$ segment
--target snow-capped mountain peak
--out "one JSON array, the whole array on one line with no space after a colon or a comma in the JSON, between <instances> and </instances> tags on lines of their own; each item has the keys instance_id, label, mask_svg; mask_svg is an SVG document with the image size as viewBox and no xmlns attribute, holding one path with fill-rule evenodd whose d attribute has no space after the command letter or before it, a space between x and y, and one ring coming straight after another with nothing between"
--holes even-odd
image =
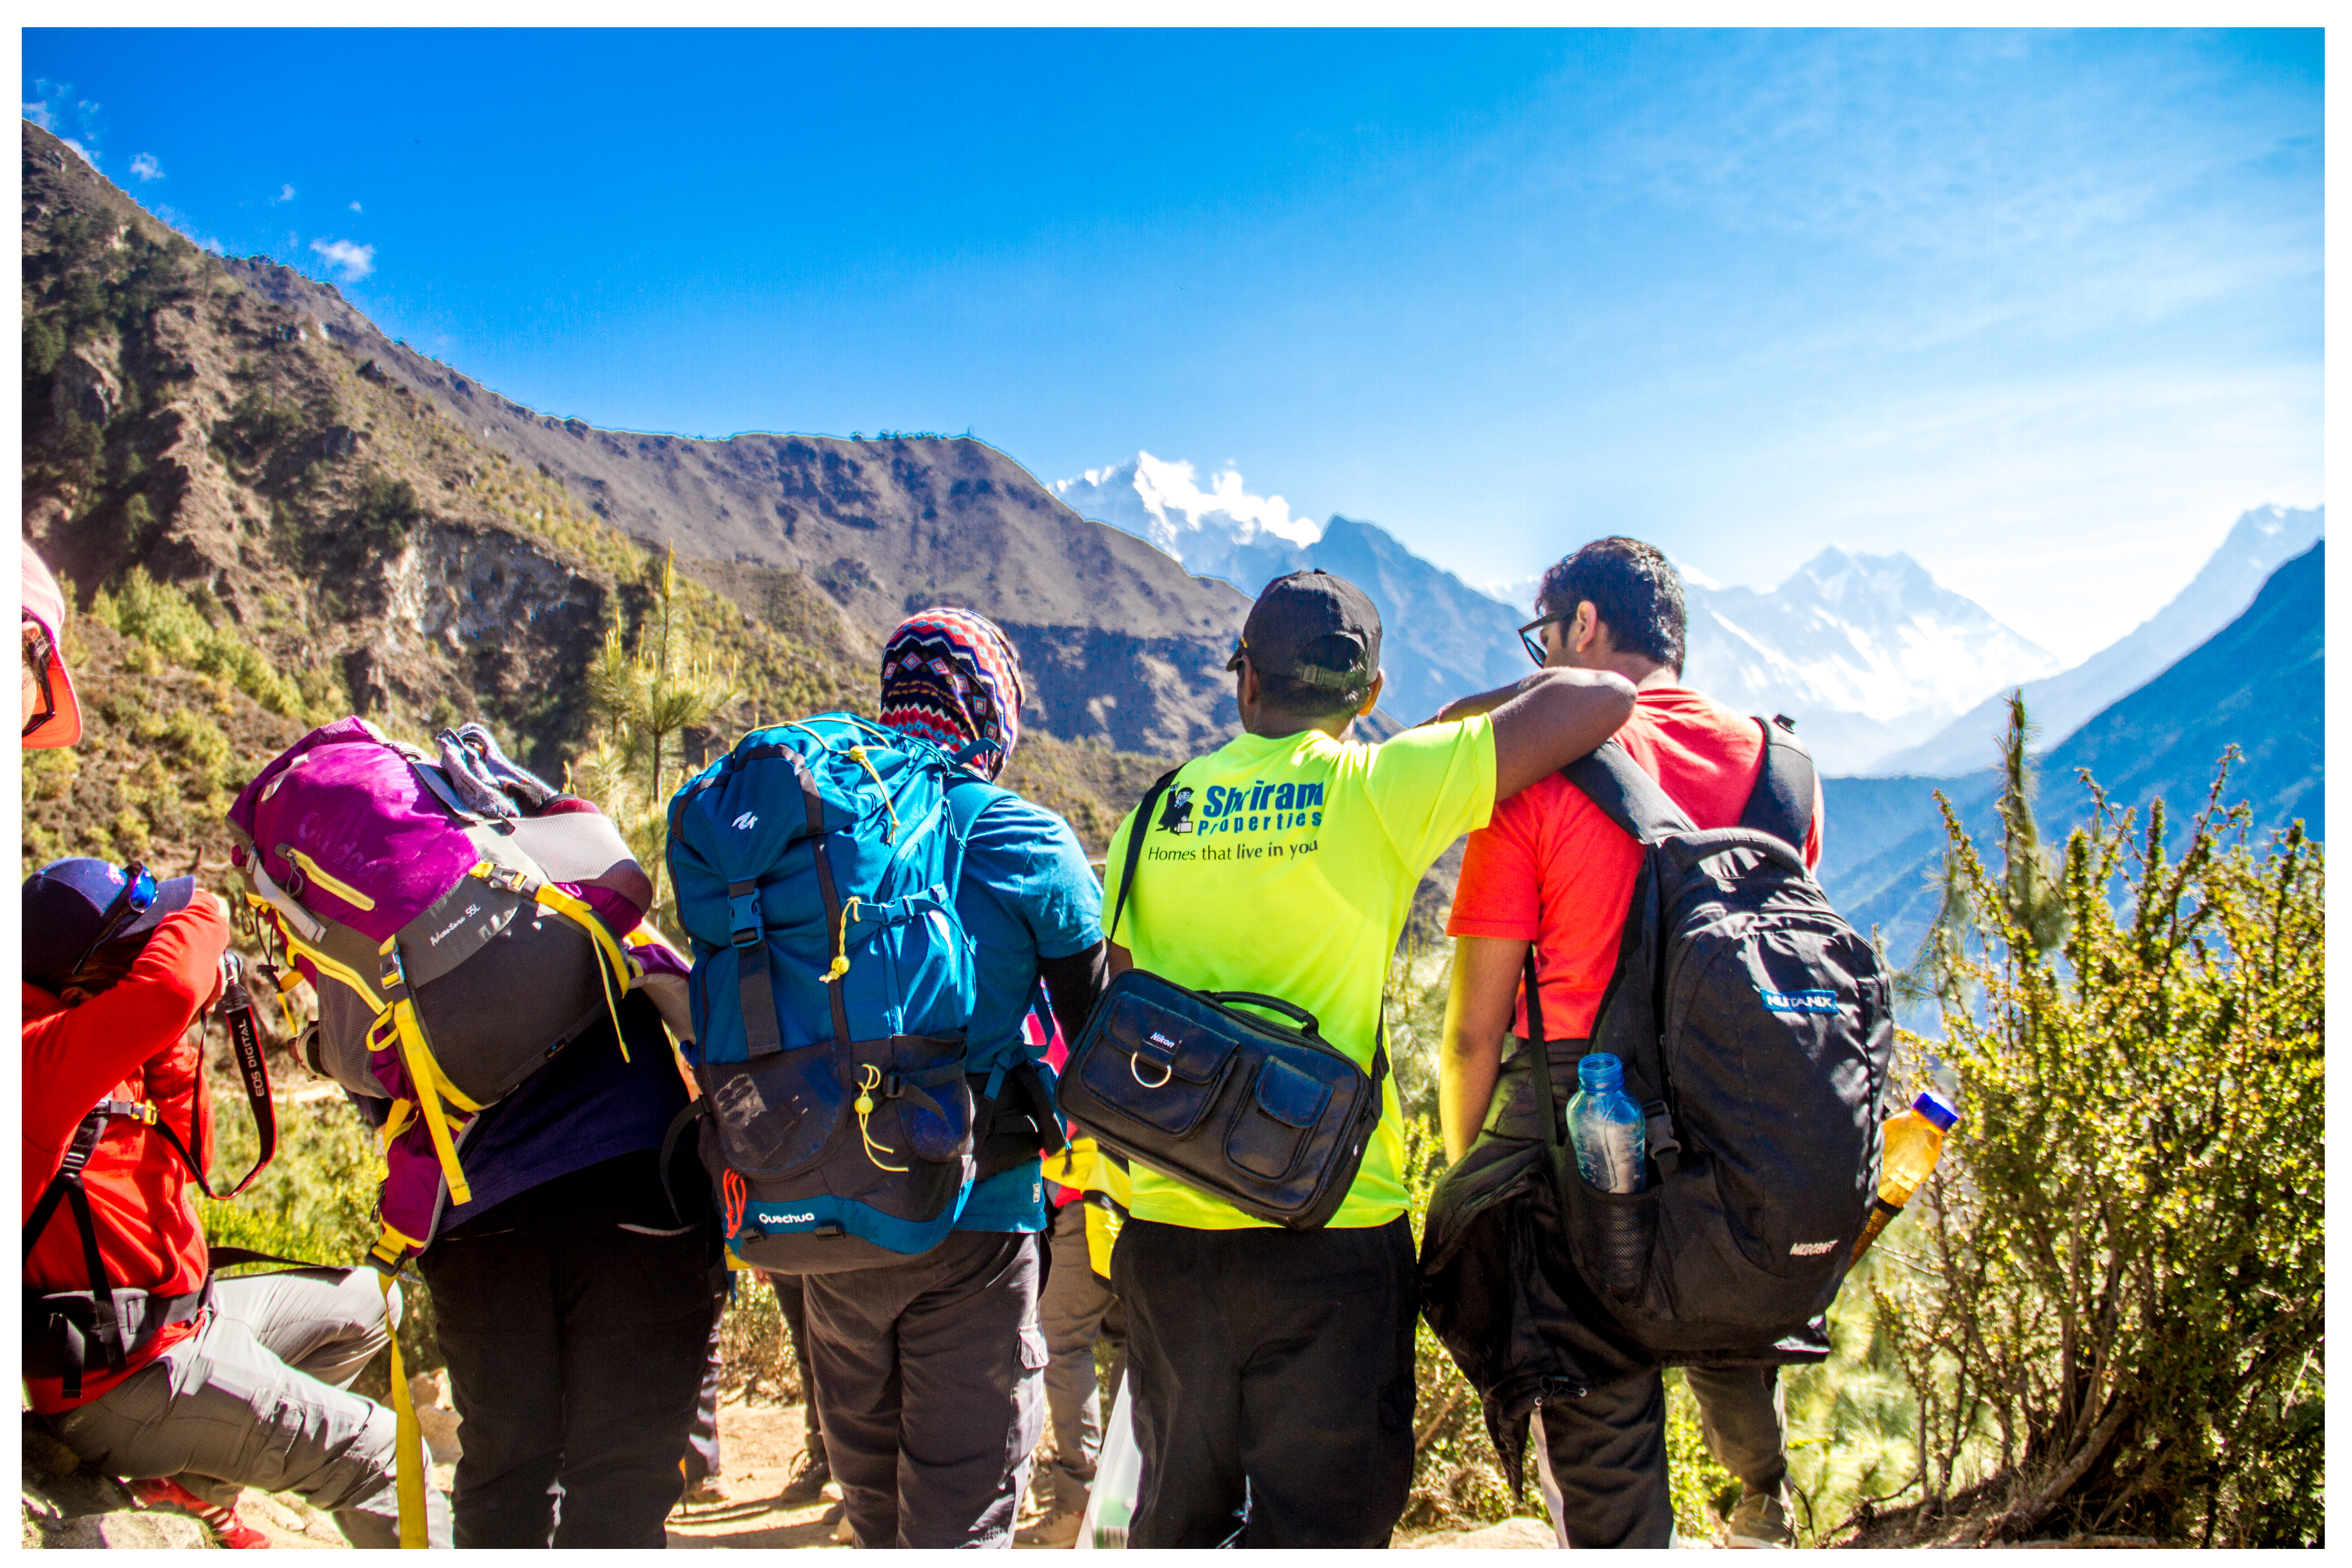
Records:
<instances>
[{"instance_id":1,"label":"snow-capped mountain peak","mask_svg":"<svg viewBox=\"0 0 2352 1568\"><path fill-rule=\"evenodd\" d=\"M1229 466L1213 475L1204 489L1192 462L1160 459L1140 449L1132 460L1055 482L1053 489L1073 510L1147 539L1198 574L1218 574L1237 552L1293 549L1314 544L1324 530L1310 518L1294 515L1285 497L1252 495L1241 473Z\"/></svg>"},{"instance_id":2,"label":"snow-capped mountain peak","mask_svg":"<svg viewBox=\"0 0 2352 1568\"><path fill-rule=\"evenodd\" d=\"M2056 657L2001 624L1974 602L1944 587L1908 554L1870 555L1831 547L1822 550L1774 589L1706 588L1685 576L1689 625L1685 679L1735 709L1794 715L1825 772L1849 772L1866 765L1879 754L1924 738L1995 689L2053 673L2062 667Z\"/></svg>"}]
</instances>

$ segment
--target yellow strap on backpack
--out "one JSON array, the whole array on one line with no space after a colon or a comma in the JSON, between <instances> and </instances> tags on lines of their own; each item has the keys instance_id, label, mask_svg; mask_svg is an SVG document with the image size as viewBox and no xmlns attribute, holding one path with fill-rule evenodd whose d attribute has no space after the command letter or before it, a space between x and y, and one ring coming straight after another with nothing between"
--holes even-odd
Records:
<instances>
[{"instance_id":1,"label":"yellow strap on backpack","mask_svg":"<svg viewBox=\"0 0 2352 1568\"><path fill-rule=\"evenodd\" d=\"M390 1374L396 1421L396 1489L399 1517L399 1542L401 1549L427 1549L429 1545L421 1433L406 1379L392 1304L393 1274L379 1270L389 1336Z\"/></svg>"},{"instance_id":2,"label":"yellow strap on backpack","mask_svg":"<svg viewBox=\"0 0 2352 1568\"><path fill-rule=\"evenodd\" d=\"M388 1011L416 1099L419 1113L425 1121L449 1190L451 1204L460 1205L471 1202L470 1190L456 1155L454 1141L442 1104L445 1097L470 1112L480 1109L457 1093L439 1068L425 1042L416 1018L413 999L404 994Z\"/></svg>"},{"instance_id":3,"label":"yellow strap on backpack","mask_svg":"<svg viewBox=\"0 0 2352 1568\"><path fill-rule=\"evenodd\" d=\"M619 1047L625 1062L631 1060L618 1016L614 986L616 980L622 994L626 991L631 980L631 962L588 903L558 889L552 882L542 881L535 895L539 904L578 923L590 936L600 954L599 973Z\"/></svg>"},{"instance_id":4,"label":"yellow strap on backpack","mask_svg":"<svg viewBox=\"0 0 2352 1568\"><path fill-rule=\"evenodd\" d=\"M1099 1194L1090 1194L1084 1199L1086 1231L1090 1270L1106 1280L1111 1278L1111 1255L1126 1216L1119 1207Z\"/></svg>"}]
</instances>

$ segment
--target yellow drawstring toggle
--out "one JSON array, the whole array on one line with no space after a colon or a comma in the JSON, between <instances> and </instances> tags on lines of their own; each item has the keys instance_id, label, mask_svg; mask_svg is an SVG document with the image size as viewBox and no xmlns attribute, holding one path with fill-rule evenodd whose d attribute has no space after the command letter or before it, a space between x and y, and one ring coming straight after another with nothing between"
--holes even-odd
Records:
<instances>
[{"instance_id":1,"label":"yellow drawstring toggle","mask_svg":"<svg viewBox=\"0 0 2352 1568\"><path fill-rule=\"evenodd\" d=\"M894 842L900 826L887 787L865 748L860 745L853 745L847 749L846 754L865 767L881 791L891 826L885 842Z\"/></svg>"},{"instance_id":2,"label":"yellow drawstring toggle","mask_svg":"<svg viewBox=\"0 0 2352 1568\"><path fill-rule=\"evenodd\" d=\"M861 901L859 898L853 895L845 902L843 910L835 956L821 979L823 983L830 984L846 973L851 965L845 952L847 932Z\"/></svg>"},{"instance_id":3,"label":"yellow drawstring toggle","mask_svg":"<svg viewBox=\"0 0 2352 1568\"><path fill-rule=\"evenodd\" d=\"M873 1142L866 1129L867 1119L877 1106L871 1092L881 1084L881 1073L877 1066L870 1063L864 1065L859 1094L854 1104L869 1162L882 1171L903 1173L908 1167L887 1165L876 1154L893 1152Z\"/></svg>"}]
</instances>

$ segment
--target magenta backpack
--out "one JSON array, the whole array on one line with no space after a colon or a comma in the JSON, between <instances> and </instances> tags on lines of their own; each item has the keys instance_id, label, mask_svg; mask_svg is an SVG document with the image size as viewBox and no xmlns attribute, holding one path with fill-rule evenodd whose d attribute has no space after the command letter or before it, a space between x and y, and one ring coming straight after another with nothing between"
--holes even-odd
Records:
<instances>
[{"instance_id":1,"label":"magenta backpack","mask_svg":"<svg viewBox=\"0 0 2352 1568\"><path fill-rule=\"evenodd\" d=\"M228 814L250 910L318 994L319 1018L302 1037L309 1065L356 1093L393 1102L382 1131L388 1162L376 1258L388 1268L428 1244L445 1205L470 1202L460 1153L478 1111L504 1097L601 1016L614 1016L625 992L644 985L682 1029L685 962L646 925L632 897L595 882L640 875L622 837L591 803L561 794L508 762L479 724L443 733L441 757L393 741L355 716L314 730L274 760L242 791Z\"/></svg>"}]
</instances>

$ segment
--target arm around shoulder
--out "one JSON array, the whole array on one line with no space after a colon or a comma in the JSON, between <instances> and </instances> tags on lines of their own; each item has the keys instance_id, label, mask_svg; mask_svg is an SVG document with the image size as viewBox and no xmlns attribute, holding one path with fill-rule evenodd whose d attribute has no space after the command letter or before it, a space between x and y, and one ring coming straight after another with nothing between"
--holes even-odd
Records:
<instances>
[{"instance_id":1,"label":"arm around shoulder","mask_svg":"<svg viewBox=\"0 0 2352 1568\"><path fill-rule=\"evenodd\" d=\"M1496 800L1504 800L1590 752L1612 736L1634 710L1634 687L1622 676L1607 671L1546 668L1522 679L1509 696L1491 709L1496 751Z\"/></svg>"}]
</instances>

